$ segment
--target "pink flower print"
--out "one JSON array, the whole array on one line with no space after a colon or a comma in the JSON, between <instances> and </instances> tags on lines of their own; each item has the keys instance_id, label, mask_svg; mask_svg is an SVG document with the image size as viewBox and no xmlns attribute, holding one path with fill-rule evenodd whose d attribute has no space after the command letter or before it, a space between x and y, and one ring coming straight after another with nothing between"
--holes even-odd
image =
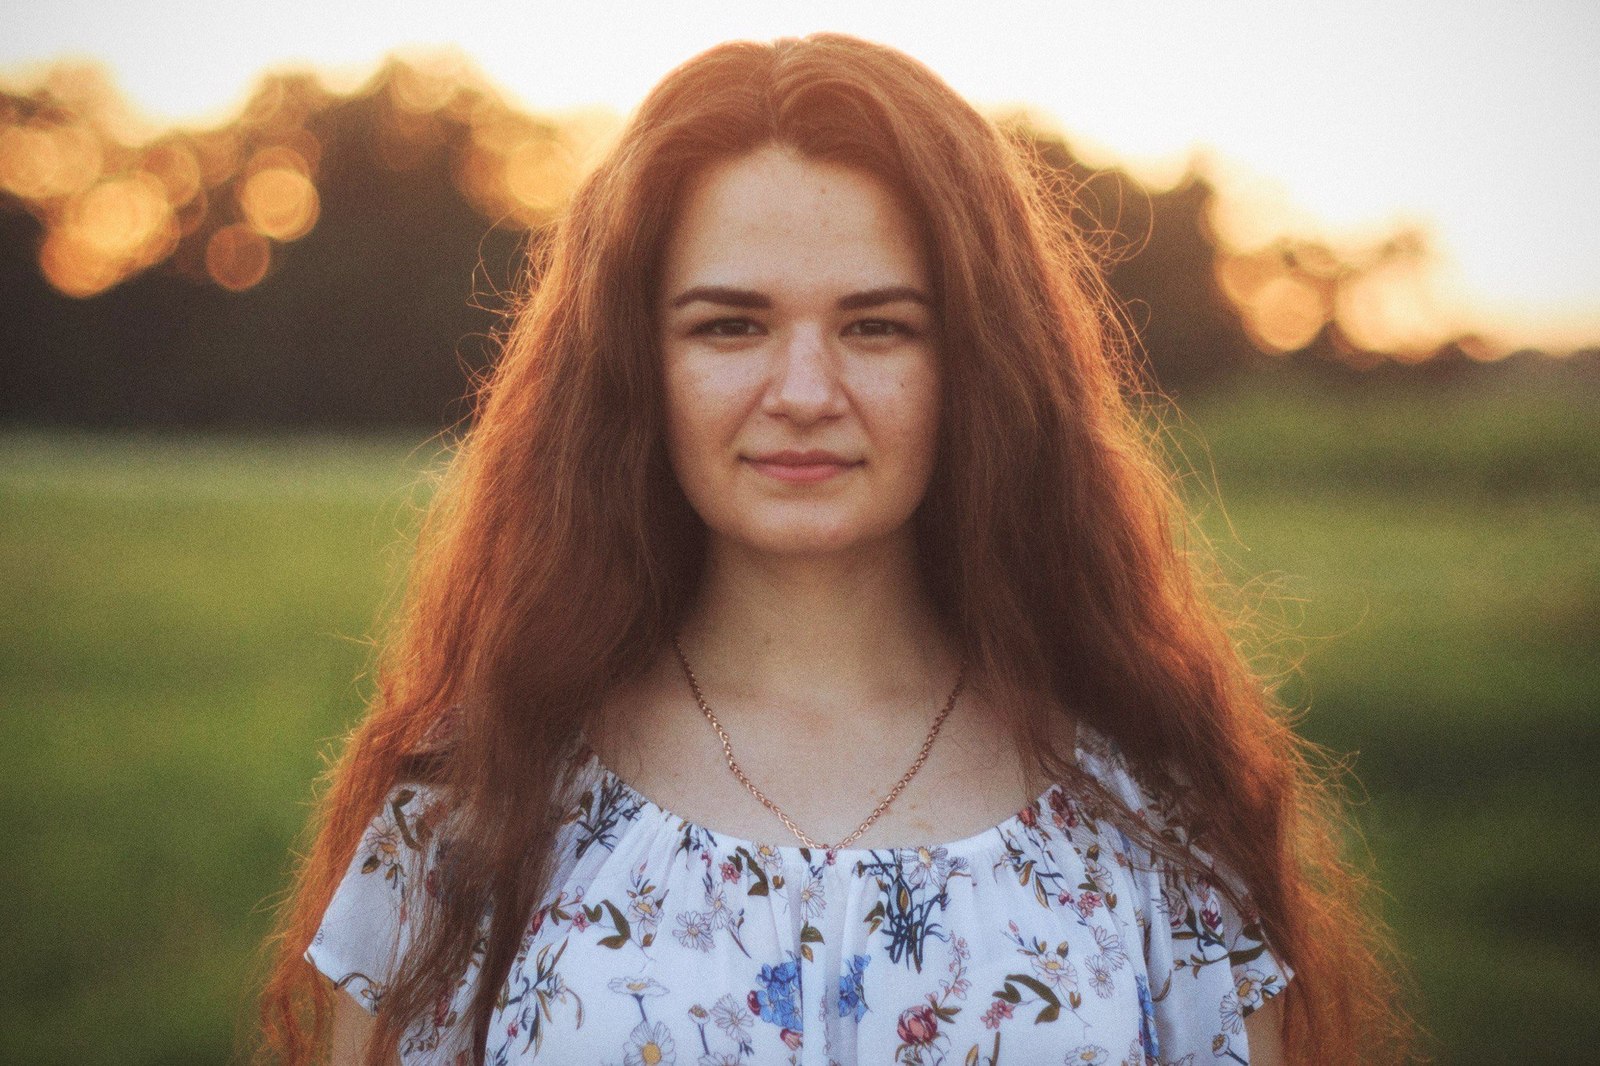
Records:
<instances>
[{"instance_id":1,"label":"pink flower print","mask_svg":"<svg viewBox=\"0 0 1600 1066\"><path fill-rule=\"evenodd\" d=\"M803 1041L803 1033L787 1028L783 1028L780 1032L780 1037L784 1044L791 1050L798 1050L802 1047Z\"/></svg>"},{"instance_id":2,"label":"pink flower print","mask_svg":"<svg viewBox=\"0 0 1600 1066\"><path fill-rule=\"evenodd\" d=\"M575 914L573 920L574 929L580 932L584 931L590 923L588 918L580 908Z\"/></svg>"},{"instance_id":3,"label":"pink flower print","mask_svg":"<svg viewBox=\"0 0 1600 1066\"><path fill-rule=\"evenodd\" d=\"M1036 827L1038 820L1038 814L1036 804L1029 804L1020 811L1018 816L1021 823L1026 829L1032 829Z\"/></svg>"},{"instance_id":4,"label":"pink flower print","mask_svg":"<svg viewBox=\"0 0 1600 1066\"><path fill-rule=\"evenodd\" d=\"M1221 921L1220 905L1215 895L1211 893L1206 900L1200 912L1200 916L1203 926L1209 930L1219 929Z\"/></svg>"},{"instance_id":5,"label":"pink flower print","mask_svg":"<svg viewBox=\"0 0 1600 1066\"><path fill-rule=\"evenodd\" d=\"M449 1018L452 999L450 993L446 992L437 998L433 1006L432 1021L435 1028L441 1028L445 1026Z\"/></svg>"},{"instance_id":6,"label":"pink flower print","mask_svg":"<svg viewBox=\"0 0 1600 1066\"><path fill-rule=\"evenodd\" d=\"M998 1029L1001 1021L1011 1018L1014 1013L1013 1005L1003 1000L996 999L981 1017L983 1024L990 1029Z\"/></svg>"},{"instance_id":7,"label":"pink flower print","mask_svg":"<svg viewBox=\"0 0 1600 1066\"><path fill-rule=\"evenodd\" d=\"M1064 830L1074 828L1078 825L1078 817L1075 809L1067 797L1064 791L1058 788L1052 791L1049 796L1049 802L1052 813L1052 819L1058 827Z\"/></svg>"},{"instance_id":8,"label":"pink flower print","mask_svg":"<svg viewBox=\"0 0 1600 1066\"><path fill-rule=\"evenodd\" d=\"M897 1033L903 1043L913 1047L924 1047L932 1043L938 1032L938 1020L931 1005L922 1005L908 1009L901 1014L897 1026Z\"/></svg>"},{"instance_id":9,"label":"pink flower print","mask_svg":"<svg viewBox=\"0 0 1600 1066\"><path fill-rule=\"evenodd\" d=\"M1095 909L1102 905L1102 897L1094 891L1084 891L1078 897L1076 903L1077 910L1081 917L1087 920L1093 913Z\"/></svg>"},{"instance_id":10,"label":"pink flower print","mask_svg":"<svg viewBox=\"0 0 1600 1066\"><path fill-rule=\"evenodd\" d=\"M721 863L720 870L723 882L737 882L740 878L740 872L733 862L725 860Z\"/></svg>"}]
</instances>

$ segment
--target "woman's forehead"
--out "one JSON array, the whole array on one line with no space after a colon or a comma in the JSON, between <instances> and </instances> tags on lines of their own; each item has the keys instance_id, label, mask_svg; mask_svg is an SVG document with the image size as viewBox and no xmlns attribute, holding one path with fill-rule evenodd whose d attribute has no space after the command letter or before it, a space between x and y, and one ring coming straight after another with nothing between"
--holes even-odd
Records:
<instances>
[{"instance_id":1,"label":"woman's forehead","mask_svg":"<svg viewBox=\"0 0 1600 1066\"><path fill-rule=\"evenodd\" d=\"M763 150L709 167L686 190L667 243L665 276L682 285L721 285L746 288L820 288L831 294L892 284L921 284L923 267L919 235L911 219L889 187L870 172L773 150Z\"/></svg>"}]
</instances>

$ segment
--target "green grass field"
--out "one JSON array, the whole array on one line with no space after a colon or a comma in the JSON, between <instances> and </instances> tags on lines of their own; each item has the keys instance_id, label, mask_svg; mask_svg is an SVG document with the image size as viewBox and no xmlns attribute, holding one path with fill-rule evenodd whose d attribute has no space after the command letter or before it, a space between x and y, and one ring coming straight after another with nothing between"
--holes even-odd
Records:
<instances>
[{"instance_id":1,"label":"green grass field","mask_svg":"<svg viewBox=\"0 0 1600 1066\"><path fill-rule=\"evenodd\" d=\"M227 1060L250 1005L248 982L321 759L361 712L372 627L401 570L417 469L433 455L410 439L317 437L223 440L11 431L0 433L0 694L6 740L0 760L1 823L12 860L0 922L8 952L0 1010L0 1062L214 1063ZM1262 618L1283 630L1260 651L1304 662L1287 689L1306 708L1305 732L1354 757L1365 799L1357 809L1387 894L1386 913L1412 963L1441 1062L1584 1061L1600 1023L1595 822L1600 609L1600 401L1532 387L1436 396L1344 397L1267 387L1191 408L1174 439L1200 473L1189 485L1202 525L1247 593L1269 592Z\"/></svg>"}]
</instances>

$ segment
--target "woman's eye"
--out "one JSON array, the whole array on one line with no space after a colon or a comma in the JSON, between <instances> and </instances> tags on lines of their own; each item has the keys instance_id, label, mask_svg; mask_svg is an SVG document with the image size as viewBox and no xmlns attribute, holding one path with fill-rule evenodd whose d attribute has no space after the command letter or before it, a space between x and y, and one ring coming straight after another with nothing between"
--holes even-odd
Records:
<instances>
[{"instance_id":1,"label":"woman's eye","mask_svg":"<svg viewBox=\"0 0 1600 1066\"><path fill-rule=\"evenodd\" d=\"M755 323L748 319L738 318L724 318L703 323L691 331L695 335L707 335L715 337L736 337L748 335L745 327L755 327Z\"/></svg>"},{"instance_id":2,"label":"woman's eye","mask_svg":"<svg viewBox=\"0 0 1600 1066\"><path fill-rule=\"evenodd\" d=\"M852 328L860 327L865 335L876 337L892 336L896 333L913 336L914 330L902 323L889 320L873 319L868 319L852 323Z\"/></svg>"}]
</instances>

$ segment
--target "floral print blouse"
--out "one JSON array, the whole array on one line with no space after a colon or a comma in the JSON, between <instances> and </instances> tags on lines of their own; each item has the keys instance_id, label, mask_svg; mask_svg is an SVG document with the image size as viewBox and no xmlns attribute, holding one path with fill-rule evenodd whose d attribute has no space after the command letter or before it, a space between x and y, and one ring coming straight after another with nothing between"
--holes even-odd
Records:
<instances>
[{"instance_id":1,"label":"floral print blouse","mask_svg":"<svg viewBox=\"0 0 1600 1066\"><path fill-rule=\"evenodd\" d=\"M1056 785L1008 820L965 839L929 846L820 851L730 838L679 818L641 795L590 754L562 831L553 887L529 921L493 1016L484 1053L485 1063L747 1066L753 1064L1154 1064L1246 1063L1245 1017L1283 989L1292 972L1270 952L1254 913L1238 913L1207 879L1183 875ZM394 960L408 944L438 851L438 801L422 786L400 786L372 821L305 957L371 1012L380 1008ZM399 1048L405 1065L472 1063L468 1010L477 967L476 956L449 999L412 1027ZM1182 835L1167 817L1173 804L1138 785L1113 741L1080 724L1078 763L1149 824Z\"/></svg>"}]
</instances>

